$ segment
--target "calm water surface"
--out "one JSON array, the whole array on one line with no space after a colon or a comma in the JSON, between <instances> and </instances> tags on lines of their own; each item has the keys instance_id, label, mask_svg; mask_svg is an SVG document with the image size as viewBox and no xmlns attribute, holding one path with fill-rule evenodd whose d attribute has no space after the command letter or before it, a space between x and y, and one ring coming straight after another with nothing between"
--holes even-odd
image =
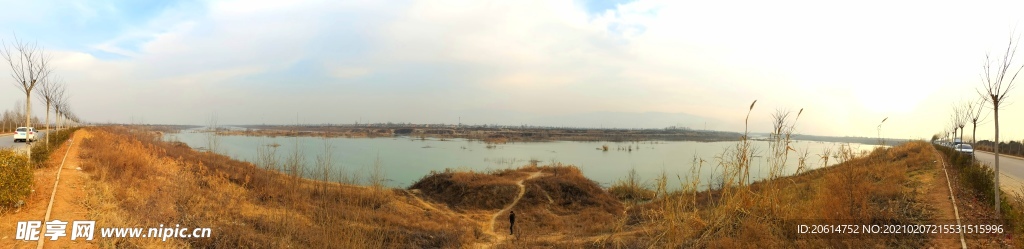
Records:
<instances>
[{"instance_id":1,"label":"calm water surface","mask_svg":"<svg viewBox=\"0 0 1024 249\"><path fill-rule=\"evenodd\" d=\"M644 180L653 180L664 170L669 176L669 186L679 186L678 178L684 179L691 174L695 156L707 161L700 171L702 182L707 183L710 177L719 175L720 169L716 169L717 159L727 148L734 148L738 142L648 141L644 142L581 142L569 141L510 143L490 148L484 142L462 139L449 139L445 141L429 138L423 140L407 137L367 138L270 137L228 136L219 136L219 152L239 160L255 162L258 147L276 143L278 158L284 158L298 147L305 158L306 171L313 171L317 156L324 155L325 141L330 148L335 169L364 176L371 171L375 161L379 158L388 180L387 185L395 187L407 187L432 171L439 171L450 168L482 171L517 167L528 164L532 160L537 160L544 164L555 162L577 165L587 177L606 187L627 174L634 167ZM808 151L807 163L809 168L817 168L823 165L819 155L828 147L834 152L843 144L823 142L795 141L791 146L799 152ZM191 130L166 135L164 140L175 140L183 142L194 148L204 148L208 146L208 134ZM767 157L754 157L751 170L752 176L755 180L767 174ZM796 171L798 154L791 151L785 171L787 175ZM753 141L752 145L760 155L766 155L770 148L767 141ZM874 145L848 144L856 151L873 149ZM608 151L598 150L603 145L610 146ZM839 160L830 158L830 165ZM624 150L632 146L632 151Z\"/></svg>"}]
</instances>

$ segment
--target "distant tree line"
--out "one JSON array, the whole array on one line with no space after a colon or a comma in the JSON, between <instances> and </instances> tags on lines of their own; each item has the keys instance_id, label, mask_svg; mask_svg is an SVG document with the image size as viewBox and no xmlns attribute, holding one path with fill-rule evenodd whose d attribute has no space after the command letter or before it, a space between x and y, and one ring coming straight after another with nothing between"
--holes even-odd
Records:
<instances>
[{"instance_id":1,"label":"distant tree line","mask_svg":"<svg viewBox=\"0 0 1024 249\"><path fill-rule=\"evenodd\" d=\"M1007 142L1000 142L999 147L1000 153L1019 156L1024 156L1024 143L1021 141L1011 141ZM975 149L993 152L994 142L989 140L981 140L975 145Z\"/></svg>"}]
</instances>

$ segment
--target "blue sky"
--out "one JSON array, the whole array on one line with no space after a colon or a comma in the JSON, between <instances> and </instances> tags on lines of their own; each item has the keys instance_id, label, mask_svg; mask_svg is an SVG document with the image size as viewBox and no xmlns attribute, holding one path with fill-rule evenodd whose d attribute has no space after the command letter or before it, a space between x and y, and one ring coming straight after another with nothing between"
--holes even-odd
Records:
<instances>
[{"instance_id":1,"label":"blue sky","mask_svg":"<svg viewBox=\"0 0 1024 249\"><path fill-rule=\"evenodd\" d=\"M0 1L13 14L0 16L0 38L9 41L15 33L21 38L38 42L52 54L56 71L70 84L77 113L85 119L101 122L128 122L134 118L150 123L202 124L215 112L222 123L303 123L399 122L438 123L504 124L647 127L678 125L741 131L746 108L752 100L759 99L752 130L767 131L769 114L777 108L806 109L799 130L810 134L875 136L877 122L888 116L889 134L900 137L927 137L944 129L953 102L975 99L980 64L985 52L997 49L1012 26L1020 23L1022 4L1014 1L983 1L964 4L870 1L853 5L803 1L764 3L757 1L337 1L255 1ZM0 108L11 107L18 98L14 85L0 91ZM1001 117L1005 125L1024 124L1024 118ZM1005 113L1021 112L1012 104ZM1024 132L1007 134L1024 139Z\"/></svg>"},{"instance_id":2,"label":"blue sky","mask_svg":"<svg viewBox=\"0 0 1024 249\"><path fill-rule=\"evenodd\" d=\"M16 9L35 10L31 12L23 12L18 15L3 18L5 25L10 31L5 33L17 33L24 37L45 42L49 48L82 51L86 51L96 56L107 58L110 54L95 48L95 44L103 43L124 34L143 29L145 24L156 18L169 9L178 6L196 6L191 10L201 12L201 5L187 1L99 1L87 2L83 1L65 2L25 1L5 1L5 6L11 6ZM118 45L128 48L135 49L147 39L140 37L133 40L127 40Z\"/></svg>"}]
</instances>

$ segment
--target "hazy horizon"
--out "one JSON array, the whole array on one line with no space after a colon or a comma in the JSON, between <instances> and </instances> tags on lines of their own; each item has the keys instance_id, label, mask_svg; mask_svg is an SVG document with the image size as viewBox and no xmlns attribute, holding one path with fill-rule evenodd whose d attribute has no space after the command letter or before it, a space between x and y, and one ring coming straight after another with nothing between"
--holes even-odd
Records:
<instances>
[{"instance_id":1,"label":"hazy horizon","mask_svg":"<svg viewBox=\"0 0 1024 249\"><path fill-rule=\"evenodd\" d=\"M635 128L687 127L700 130L741 131L751 101L758 100L750 118L750 131L770 130L770 116L776 109L805 110L797 123L797 133L830 136L876 137L879 121L889 118L882 127L882 137L926 139L945 129L954 102L976 99L984 53L1004 50L1008 33L1021 24L1024 3L1015 1L982 1L969 4L871 1L852 4L805 1L770 2L748 1L695 2L638 0L634 1L406 1L402 2L326 1L184 1L162 2L112 1L87 2L3 1L13 12L0 17L0 39L10 42L15 33L21 40L36 41L52 55L54 72L68 83L73 111L86 121L123 123L204 124L215 114L220 124L367 123L449 123L520 125ZM1024 108L1014 102L1024 98L1024 89L1013 90L999 120L1002 128L1024 126ZM9 109L24 96L15 88L7 67L1 67L0 110ZM1001 139L1024 139L1024 130L1001 129ZM979 139L991 139L991 114L988 123L978 129ZM41 103L34 99L34 115L43 117Z\"/></svg>"}]
</instances>

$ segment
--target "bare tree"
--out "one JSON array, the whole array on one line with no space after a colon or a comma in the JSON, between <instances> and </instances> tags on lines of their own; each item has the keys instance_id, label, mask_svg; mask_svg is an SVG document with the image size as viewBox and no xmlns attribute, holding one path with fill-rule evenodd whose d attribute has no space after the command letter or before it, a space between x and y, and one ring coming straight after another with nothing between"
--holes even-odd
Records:
<instances>
[{"instance_id":1,"label":"bare tree","mask_svg":"<svg viewBox=\"0 0 1024 249\"><path fill-rule=\"evenodd\" d=\"M62 122L62 127L66 129L70 127L70 119L71 115L69 106L65 103L64 103L61 108L62 112L61 116Z\"/></svg>"},{"instance_id":2,"label":"bare tree","mask_svg":"<svg viewBox=\"0 0 1024 249\"><path fill-rule=\"evenodd\" d=\"M950 142L955 142L955 138L957 137L957 132L958 126L956 118L958 114L956 109L954 107L954 110L950 117L950 127L951 131Z\"/></svg>"},{"instance_id":3,"label":"bare tree","mask_svg":"<svg viewBox=\"0 0 1024 249\"><path fill-rule=\"evenodd\" d=\"M53 106L58 130L64 128L63 123L65 119L67 111L67 104L68 94L66 90L66 85L60 83L57 88L52 99L53 103L50 104Z\"/></svg>"},{"instance_id":4,"label":"bare tree","mask_svg":"<svg viewBox=\"0 0 1024 249\"><path fill-rule=\"evenodd\" d=\"M215 111L209 120L208 124L210 131L207 135L208 149L210 152L217 153L220 149L220 142L219 138L217 134L219 128L218 123L218 115Z\"/></svg>"},{"instance_id":5,"label":"bare tree","mask_svg":"<svg viewBox=\"0 0 1024 249\"><path fill-rule=\"evenodd\" d=\"M25 109L24 108L24 106L21 100L17 100L14 104L13 109L14 110L8 113L10 119L9 121L11 125L10 130L8 130L13 132L19 125L19 121L17 120L21 120L25 117L24 116L19 110Z\"/></svg>"},{"instance_id":6,"label":"bare tree","mask_svg":"<svg viewBox=\"0 0 1024 249\"><path fill-rule=\"evenodd\" d=\"M63 104L62 104L60 99L58 98L59 99L55 99L54 108L55 117L56 121L55 120L56 126L56 130L58 130L62 129L62 113Z\"/></svg>"},{"instance_id":7,"label":"bare tree","mask_svg":"<svg viewBox=\"0 0 1024 249\"><path fill-rule=\"evenodd\" d=\"M63 91L62 82L63 80L59 78L47 77L41 81L36 91L38 98L45 103L46 109L45 129L47 130L46 143L48 146L50 135L50 111L58 96L58 91Z\"/></svg>"},{"instance_id":8,"label":"bare tree","mask_svg":"<svg viewBox=\"0 0 1024 249\"><path fill-rule=\"evenodd\" d=\"M963 143L963 138L964 128L968 122L971 115L969 110L971 109L969 105L962 102L954 105L954 110L952 118L953 120L954 130L959 129L959 134L960 143Z\"/></svg>"},{"instance_id":9,"label":"bare tree","mask_svg":"<svg viewBox=\"0 0 1024 249\"><path fill-rule=\"evenodd\" d=\"M10 117L11 115L9 111L7 110L5 110L3 114L2 121L1 121L3 124L2 130L0 130L0 133L4 133L8 131L8 128L11 122L10 121Z\"/></svg>"},{"instance_id":10,"label":"bare tree","mask_svg":"<svg viewBox=\"0 0 1024 249\"><path fill-rule=\"evenodd\" d=\"M994 204L997 217L1001 216L1000 207L1000 192L999 177L1000 173L999 154L999 110L1005 102L1008 93L1014 86L1014 82L1024 65L1018 66L1014 72L1012 66L1019 38L1011 31L1006 49L1001 58L995 58L995 60L986 52L984 65L983 63L981 78L984 91L978 90L979 94L984 98L987 103L991 103L993 112L995 133L994 134L994 197Z\"/></svg>"},{"instance_id":11,"label":"bare tree","mask_svg":"<svg viewBox=\"0 0 1024 249\"><path fill-rule=\"evenodd\" d=\"M76 114L72 113L67 114L69 115L67 119L71 122L70 125L70 127L77 127L80 121L79 117Z\"/></svg>"},{"instance_id":12,"label":"bare tree","mask_svg":"<svg viewBox=\"0 0 1024 249\"><path fill-rule=\"evenodd\" d=\"M65 129L70 127L70 123L72 116L71 109L68 103L64 102L61 106L61 114L62 124L63 122L62 128L66 128Z\"/></svg>"},{"instance_id":13,"label":"bare tree","mask_svg":"<svg viewBox=\"0 0 1024 249\"><path fill-rule=\"evenodd\" d=\"M988 115L981 116L984 114L982 113L987 114L987 112L983 112L983 108L985 107L985 100L980 98L977 102L969 102L969 109L971 109L970 114L969 120L972 125L972 144L977 144L976 137L976 132L978 124L984 122Z\"/></svg>"},{"instance_id":14,"label":"bare tree","mask_svg":"<svg viewBox=\"0 0 1024 249\"><path fill-rule=\"evenodd\" d=\"M25 109L25 127L31 127L31 94L34 88L43 80L48 76L51 71L49 64L49 58L39 46L34 42L24 42L15 37L13 44L9 44L4 40L0 54L8 63L11 68L11 76L16 80L15 85L24 93L26 98ZM28 153L29 158L31 161L31 153Z\"/></svg>"}]
</instances>

